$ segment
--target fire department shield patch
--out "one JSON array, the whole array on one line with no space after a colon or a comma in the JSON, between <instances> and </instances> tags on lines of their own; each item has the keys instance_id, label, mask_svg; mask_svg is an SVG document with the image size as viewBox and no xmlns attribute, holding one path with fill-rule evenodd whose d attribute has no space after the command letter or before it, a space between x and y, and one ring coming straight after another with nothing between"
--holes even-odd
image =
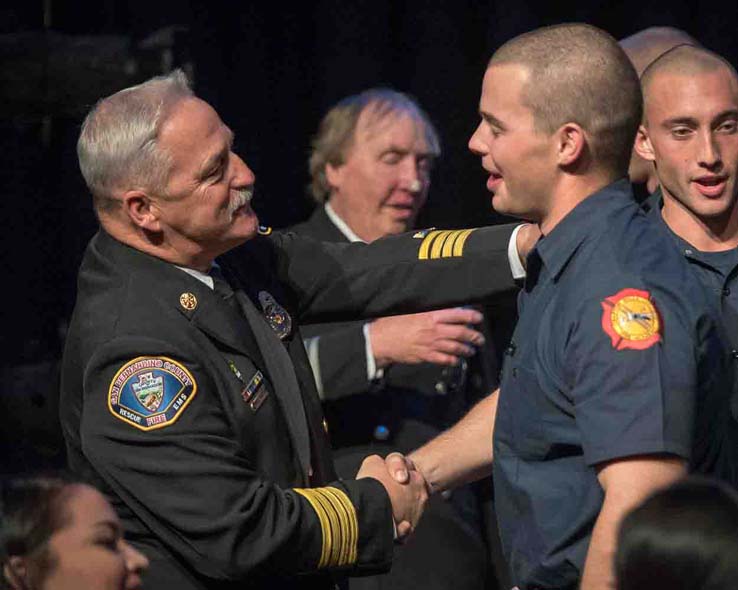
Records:
<instances>
[{"instance_id":1,"label":"fire department shield patch","mask_svg":"<svg viewBox=\"0 0 738 590\"><path fill-rule=\"evenodd\" d=\"M603 309L602 320L602 328L610 338L613 347L618 350L630 349L643 350L660 341L663 324L659 313L648 291L626 288L607 298L601 304Z\"/></svg>"}]
</instances>

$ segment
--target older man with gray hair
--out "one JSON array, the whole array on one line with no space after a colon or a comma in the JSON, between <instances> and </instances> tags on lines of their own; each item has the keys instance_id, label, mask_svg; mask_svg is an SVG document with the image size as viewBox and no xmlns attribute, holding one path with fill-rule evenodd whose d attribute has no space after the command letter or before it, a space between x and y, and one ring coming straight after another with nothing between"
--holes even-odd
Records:
<instances>
[{"instance_id":1,"label":"older man with gray hair","mask_svg":"<svg viewBox=\"0 0 738 590\"><path fill-rule=\"evenodd\" d=\"M323 417L299 329L299 323L407 312L477 300L514 289L512 274L494 277L489 268L507 268L508 232L493 228L471 231L453 252L425 255L426 240L407 235L366 245L326 244L261 227L250 203L255 175L232 150L234 135L209 104L195 97L181 71L122 90L100 101L87 116L77 144L81 170L92 193L101 228L87 248L79 273L78 296L64 352L60 408L71 468L104 489L119 512L129 539L151 558L147 584L153 588L333 588L343 574L384 572L391 563L394 535L402 537L416 526L427 494L421 476L411 473L412 485L404 489L390 480L379 457L368 458L354 481L336 479ZM384 286L402 283L404 289L386 290Z\"/></svg>"},{"instance_id":2,"label":"older man with gray hair","mask_svg":"<svg viewBox=\"0 0 738 590\"><path fill-rule=\"evenodd\" d=\"M354 478L363 458L371 451L384 455L395 449L405 453L423 444L462 416L467 409L497 386L497 365L489 330L479 325L484 318L478 310L458 308L358 322L309 325L302 331L329 424L338 475ZM293 228L298 234L335 242L371 241L413 229L418 213L426 203L433 165L441 150L438 135L429 118L415 100L403 93L385 88L373 88L342 99L324 115L312 143L310 192L318 205L309 219ZM352 579L352 588L402 588L414 586L422 575L425 588L480 588L494 583L483 539L486 529L495 555L499 554L491 502L482 503L469 486L456 490L447 502L438 498L431 504L413 542L397 551L392 571L379 579ZM511 326L515 316L514 297L509 297L505 317L494 316L501 325ZM453 543L441 543L441 539L456 539ZM489 526L481 526L485 516Z\"/></svg>"}]
</instances>

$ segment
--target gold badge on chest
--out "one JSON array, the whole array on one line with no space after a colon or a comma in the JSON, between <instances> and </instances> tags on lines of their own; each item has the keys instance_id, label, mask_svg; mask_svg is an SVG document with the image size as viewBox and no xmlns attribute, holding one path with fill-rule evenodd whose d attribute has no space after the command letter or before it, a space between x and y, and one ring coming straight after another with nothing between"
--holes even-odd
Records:
<instances>
[{"instance_id":1,"label":"gold badge on chest","mask_svg":"<svg viewBox=\"0 0 738 590\"><path fill-rule=\"evenodd\" d=\"M259 291L258 296L259 302L262 308L263 314L272 329L273 329L280 339L284 339L290 334L292 327L292 321L290 316L287 312L275 299L268 291Z\"/></svg>"}]
</instances>

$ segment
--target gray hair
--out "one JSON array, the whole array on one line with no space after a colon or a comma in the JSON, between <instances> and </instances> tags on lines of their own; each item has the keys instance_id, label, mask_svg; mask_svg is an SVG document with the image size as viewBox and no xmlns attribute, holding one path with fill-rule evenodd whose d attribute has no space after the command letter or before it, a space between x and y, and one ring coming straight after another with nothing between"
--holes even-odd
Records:
<instances>
[{"instance_id":1,"label":"gray hair","mask_svg":"<svg viewBox=\"0 0 738 590\"><path fill-rule=\"evenodd\" d=\"M330 195L331 190L325 171L327 165L339 166L345 163L346 156L354 141L357 124L360 116L366 109L371 108L372 125L390 116L406 115L422 126L429 152L434 157L438 157L441 151L438 134L428 116L415 100L406 94L386 88L372 88L355 95L344 98L328 111L320 123L318 131L312 141L309 168L311 179L309 190L315 201L319 203L325 202Z\"/></svg>"},{"instance_id":2,"label":"gray hair","mask_svg":"<svg viewBox=\"0 0 738 590\"><path fill-rule=\"evenodd\" d=\"M114 195L114 191L135 188L151 190L163 196L171 168L171 157L156 143L163 122L173 106L181 100L194 96L186 76L181 70L177 69L166 75L155 77L143 83L120 91L98 102L84 120L77 146L80 169L93 196L96 212L110 212L121 205Z\"/></svg>"}]
</instances>

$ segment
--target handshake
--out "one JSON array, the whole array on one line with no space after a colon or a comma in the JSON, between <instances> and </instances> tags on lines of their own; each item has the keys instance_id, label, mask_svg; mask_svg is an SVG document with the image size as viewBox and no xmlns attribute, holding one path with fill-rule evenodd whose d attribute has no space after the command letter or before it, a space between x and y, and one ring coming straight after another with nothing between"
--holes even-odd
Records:
<instances>
[{"instance_id":1,"label":"handshake","mask_svg":"<svg viewBox=\"0 0 738 590\"><path fill-rule=\"evenodd\" d=\"M377 455L369 456L364 460L358 473L356 479L371 477L380 481L389 495L392 507L394 521L396 525L397 540L402 540L413 532L421 516L431 491L429 484L410 458L396 452L392 452L384 459Z\"/></svg>"}]
</instances>

